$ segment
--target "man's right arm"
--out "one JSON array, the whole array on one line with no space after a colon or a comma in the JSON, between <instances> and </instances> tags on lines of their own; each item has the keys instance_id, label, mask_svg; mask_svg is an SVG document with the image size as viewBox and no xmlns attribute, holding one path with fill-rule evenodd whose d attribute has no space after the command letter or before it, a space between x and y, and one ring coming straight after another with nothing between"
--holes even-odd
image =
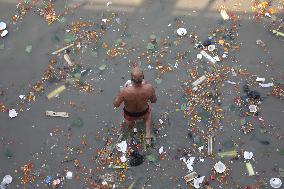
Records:
<instances>
[{"instance_id":1,"label":"man's right arm","mask_svg":"<svg viewBox=\"0 0 284 189\"><path fill-rule=\"evenodd\" d=\"M152 103L156 103L157 99L155 92L155 88L154 90L153 86L151 86L151 93L150 102Z\"/></svg>"}]
</instances>

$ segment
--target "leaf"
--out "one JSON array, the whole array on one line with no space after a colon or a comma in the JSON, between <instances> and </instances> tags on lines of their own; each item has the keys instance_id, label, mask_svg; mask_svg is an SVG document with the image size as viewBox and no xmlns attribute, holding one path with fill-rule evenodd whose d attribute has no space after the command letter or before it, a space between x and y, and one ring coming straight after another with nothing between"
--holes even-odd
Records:
<instances>
[{"instance_id":1,"label":"leaf","mask_svg":"<svg viewBox=\"0 0 284 189\"><path fill-rule=\"evenodd\" d=\"M70 43L76 40L75 36L71 34L67 33L65 33L64 40L64 42L69 43Z\"/></svg>"},{"instance_id":2,"label":"leaf","mask_svg":"<svg viewBox=\"0 0 284 189\"><path fill-rule=\"evenodd\" d=\"M104 64L100 66L99 69L100 70L102 71L106 69L106 64Z\"/></svg>"},{"instance_id":3,"label":"leaf","mask_svg":"<svg viewBox=\"0 0 284 189\"><path fill-rule=\"evenodd\" d=\"M84 123L82 118L77 116L78 117L74 117L71 121L71 127L75 127L79 128L83 127Z\"/></svg>"},{"instance_id":4,"label":"leaf","mask_svg":"<svg viewBox=\"0 0 284 189\"><path fill-rule=\"evenodd\" d=\"M5 46L3 42L0 46L0 50L4 50Z\"/></svg>"},{"instance_id":5,"label":"leaf","mask_svg":"<svg viewBox=\"0 0 284 189\"><path fill-rule=\"evenodd\" d=\"M244 119L243 117L240 121L240 122L241 125L245 125L246 123L245 117Z\"/></svg>"},{"instance_id":6,"label":"leaf","mask_svg":"<svg viewBox=\"0 0 284 189\"><path fill-rule=\"evenodd\" d=\"M148 155L147 154L146 158L149 162L153 162L153 163L157 161L156 157L152 154Z\"/></svg>"},{"instance_id":7,"label":"leaf","mask_svg":"<svg viewBox=\"0 0 284 189\"><path fill-rule=\"evenodd\" d=\"M149 50L153 50L155 47L156 46L151 43L148 43L147 48Z\"/></svg>"},{"instance_id":8,"label":"leaf","mask_svg":"<svg viewBox=\"0 0 284 189\"><path fill-rule=\"evenodd\" d=\"M162 79L155 79L155 81L157 84L161 84L162 83Z\"/></svg>"},{"instance_id":9,"label":"leaf","mask_svg":"<svg viewBox=\"0 0 284 189\"><path fill-rule=\"evenodd\" d=\"M25 49L25 53L26 52L30 54L32 51L32 45L27 45Z\"/></svg>"}]
</instances>

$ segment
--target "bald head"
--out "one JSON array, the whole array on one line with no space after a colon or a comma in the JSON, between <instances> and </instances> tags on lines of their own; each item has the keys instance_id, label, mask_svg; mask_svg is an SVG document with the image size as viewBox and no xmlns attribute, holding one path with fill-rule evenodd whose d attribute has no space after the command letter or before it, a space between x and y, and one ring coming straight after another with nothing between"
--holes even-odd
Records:
<instances>
[{"instance_id":1,"label":"bald head","mask_svg":"<svg viewBox=\"0 0 284 189\"><path fill-rule=\"evenodd\" d=\"M138 67L134 67L131 72L131 79L134 83L139 84L141 84L144 78L144 75L142 70L137 66Z\"/></svg>"}]
</instances>

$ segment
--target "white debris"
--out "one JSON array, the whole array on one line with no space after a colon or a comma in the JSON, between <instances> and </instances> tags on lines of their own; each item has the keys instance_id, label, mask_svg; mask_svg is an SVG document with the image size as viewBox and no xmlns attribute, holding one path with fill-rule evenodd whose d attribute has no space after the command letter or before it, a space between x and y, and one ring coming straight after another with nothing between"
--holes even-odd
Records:
<instances>
[{"instance_id":1,"label":"white debris","mask_svg":"<svg viewBox=\"0 0 284 189\"><path fill-rule=\"evenodd\" d=\"M0 189L5 189L11 182L12 184L13 179L11 175L5 175L5 176L2 181L0 187Z\"/></svg>"},{"instance_id":2,"label":"white debris","mask_svg":"<svg viewBox=\"0 0 284 189\"><path fill-rule=\"evenodd\" d=\"M162 124L163 124L163 120L161 119L159 119L159 123Z\"/></svg>"},{"instance_id":3,"label":"white debris","mask_svg":"<svg viewBox=\"0 0 284 189\"><path fill-rule=\"evenodd\" d=\"M162 154L163 152L163 146L159 148L159 154Z\"/></svg>"},{"instance_id":4,"label":"white debris","mask_svg":"<svg viewBox=\"0 0 284 189\"><path fill-rule=\"evenodd\" d=\"M236 82L234 82L227 80L229 81L225 81L230 84L236 85Z\"/></svg>"},{"instance_id":5,"label":"white debris","mask_svg":"<svg viewBox=\"0 0 284 189\"><path fill-rule=\"evenodd\" d=\"M187 34L187 30L184 28L178 28L177 30L177 34L180 36L185 36Z\"/></svg>"},{"instance_id":6,"label":"white debris","mask_svg":"<svg viewBox=\"0 0 284 189\"><path fill-rule=\"evenodd\" d=\"M127 161L126 156L124 155L120 157L121 162L123 163Z\"/></svg>"},{"instance_id":7,"label":"white debris","mask_svg":"<svg viewBox=\"0 0 284 189\"><path fill-rule=\"evenodd\" d=\"M122 141L122 142L117 144L116 146L118 151L123 152L121 153L126 153L127 149L127 145L126 141Z\"/></svg>"},{"instance_id":8,"label":"white debris","mask_svg":"<svg viewBox=\"0 0 284 189\"><path fill-rule=\"evenodd\" d=\"M265 78L263 78L257 77L256 80L258 82L265 82Z\"/></svg>"},{"instance_id":9,"label":"white debris","mask_svg":"<svg viewBox=\"0 0 284 189\"><path fill-rule=\"evenodd\" d=\"M222 9L220 12L221 16L222 16L223 20L228 20L229 19L229 15L227 14L226 10Z\"/></svg>"},{"instance_id":10,"label":"white debris","mask_svg":"<svg viewBox=\"0 0 284 189\"><path fill-rule=\"evenodd\" d=\"M249 108L250 112L253 113L257 112L257 106L255 105L250 105Z\"/></svg>"},{"instance_id":11,"label":"white debris","mask_svg":"<svg viewBox=\"0 0 284 189\"><path fill-rule=\"evenodd\" d=\"M215 56L212 58L218 62L220 61L220 60L219 56Z\"/></svg>"},{"instance_id":12,"label":"white debris","mask_svg":"<svg viewBox=\"0 0 284 189\"><path fill-rule=\"evenodd\" d=\"M4 22L0 22L0 30L5 30L6 28L6 23Z\"/></svg>"},{"instance_id":13,"label":"white debris","mask_svg":"<svg viewBox=\"0 0 284 189\"><path fill-rule=\"evenodd\" d=\"M245 151L244 154L244 159L249 160L253 158L253 153L251 152Z\"/></svg>"},{"instance_id":14,"label":"white debris","mask_svg":"<svg viewBox=\"0 0 284 189\"><path fill-rule=\"evenodd\" d=\"M200 188L202 183L204 180L205 176L200 177L196 178L193 180L193 186L198 189L199 188Z\"/></svg>"},{"instance_id":15,"label":"white debris","mask_svg":"<svg viewBox=\"0 0 284 189\"><path fill-rule=\"evenodd\" d=\"M107 5L108 6L112 4L112 2L111 1L107 2L106 6Z\"/></svg>"},{"instance_id":16,"label":"white debris","mask_svg":"<svg viewBox=\"0 0 284 189\"><path fill-rule=\"evenodd\" d=\"M202 54L197 54L197 59L202 59Z\"/></svg>"},{"instance_id":17,"label":"white debris","mask_svg":"<svg viewBox=\"0 0 284 189\"><path fill-rule=\"evenodd\" d=\"M270 180L270 184L272 188L280 188L282 184L282 181L278 178L271 178Z\"/></svg>"},{"instance_id":18,"label":"white debris","mask_svg":"<svg viewBox=\"0 0 284 189\"><path fill-rule=\"evenodd\" d=\"M200 84L204 81L205 81L206 77L204 74L203 76L202 76L193 82L192 81L192 86L195 87Z\"/></svg>"},{"instance_id":19,"label":"white debris","mask_svg":"<svg viewBox=\"0 0 284 189\"><path fill-rule=\"evenodd\" d=\"M24 95L19 95L19 98L22 99L26 96Z\"/></svg>"},{"instance_id":20,"label":"white debris","mask_svg":"<svg viewBox=\"0 0 284 189\"><path fill-rule=\"evenodd\" d=\"M198 147L199 152L201 152L204 148L204 146L200 146L202 147Z\"/></svg>"},{"instance_id":21,"label":"white debris","mask_svg":"<svg viewBox=\"0 0 284 189\"><path fill-rule=\"evenodd\" d=\"M18 114L15 109L11 109L10 111L9 109L9 117L12 118L17 117Z\"/></svg>"},{"instance_id":22,"label":"white debris","mask_svg":"<svg viewBox=\"0 0 284 189\"><path fill-rule=\"evenodd\" d=\"M266 88L271 87L275 84L272 83L269 83L265 84L259 83L260 86Z\"/></svg>"},{"instance_id":23,"label":"white debris","mask_svg":"<svg viewBox=\"0 0 284 189\"><path fill-rule=\"evenodd\" d=\"M218 162L214 165L214 168L217 173L221 173L225 172L226 168L226 166L220 161Z\"/></svg>"},{"instance_id":24,"label":"white debris","mask_svg":"<svg viewBox=\"0 0 284 189\"><path fill-rule=\"evenodd\" d=\"M216 60L211 56L203 50L199 53L212 63L215 64L216 64Z\"/></svg>"},{"instance_id":25,"label":"white debris","mask_svg":"<svg viewBox=\"0 0 284 189\"><path fill-rule=\"evenodd\" d=\"M67 171L66 176L66 178L70 180L71 179L73 178L73 172L69 171Z\"/></svg>"},{"instance_id":26,"label":"white debris","mask_svg":"<svg viewBox=\"0 0 284 189\"><path fill-rule=\"evenodd\" d=\"M181 160L186 164L189 171L190 172L194 171L193 170L193 166L192 166L195 159L195 157L190 157L187 161L185 157L183 157L179 159Z\"/></svg>"},{"instance_id":27,"label":"white debris","mask_svg":"<svg viewBox=\"0 0 284 189\"><path fill-rule=\"evenodd\" d=\"M150 65L148 65L148 69L152 69L153 67Z\"/></svg>"},{"instance_id":28,"label":"white debris","mask_svg":"<svg viewBox=\"0 0 284 189\"><path fill-rule=\"evenodd\" d=\"M208 51L212 52L213 51L215 50L215 45L209 45L208 47Z\"/></svg>"},{"instance_id":29,"label":"white debris","mask_svg":"<svg viewBox=\"0 0 284 189\"><path fill-rule=\"evenodd\" d=\"M1 33L1 37L5 37L8 33L8 30L3 30Z\"/></svg>"},{"instance_id":30,"label":"white debris","mask_svg":"<svg viewBox=\"0 0 284 189\"><path fill-rule=\"evenodd\" d=\"M106 23L107 21L107 19L102 19L102 22Z\"/></svg>"}]
</instances>

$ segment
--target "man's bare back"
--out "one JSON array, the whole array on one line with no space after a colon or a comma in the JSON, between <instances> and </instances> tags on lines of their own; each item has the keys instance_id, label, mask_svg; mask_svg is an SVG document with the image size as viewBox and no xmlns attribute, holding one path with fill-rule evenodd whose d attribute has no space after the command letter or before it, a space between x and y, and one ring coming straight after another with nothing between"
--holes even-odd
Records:
<instances>
[{"instance_id":1,"label":"man's bare back","mask_svg":"<svg viewBox=\"0 0 284 189\"><path fill-rule=\"evenodd\" d=\"M144 83L143 85L143 82L141 86L132 86L124 87L122 91L121 90L121 94L124 100L125 109L129 112L141 112L145 111L148 107L149 101L150 103L154 103L156 102L156 98L154 89L153 89L152 85Z\"/></svg>"}]
</instances>

